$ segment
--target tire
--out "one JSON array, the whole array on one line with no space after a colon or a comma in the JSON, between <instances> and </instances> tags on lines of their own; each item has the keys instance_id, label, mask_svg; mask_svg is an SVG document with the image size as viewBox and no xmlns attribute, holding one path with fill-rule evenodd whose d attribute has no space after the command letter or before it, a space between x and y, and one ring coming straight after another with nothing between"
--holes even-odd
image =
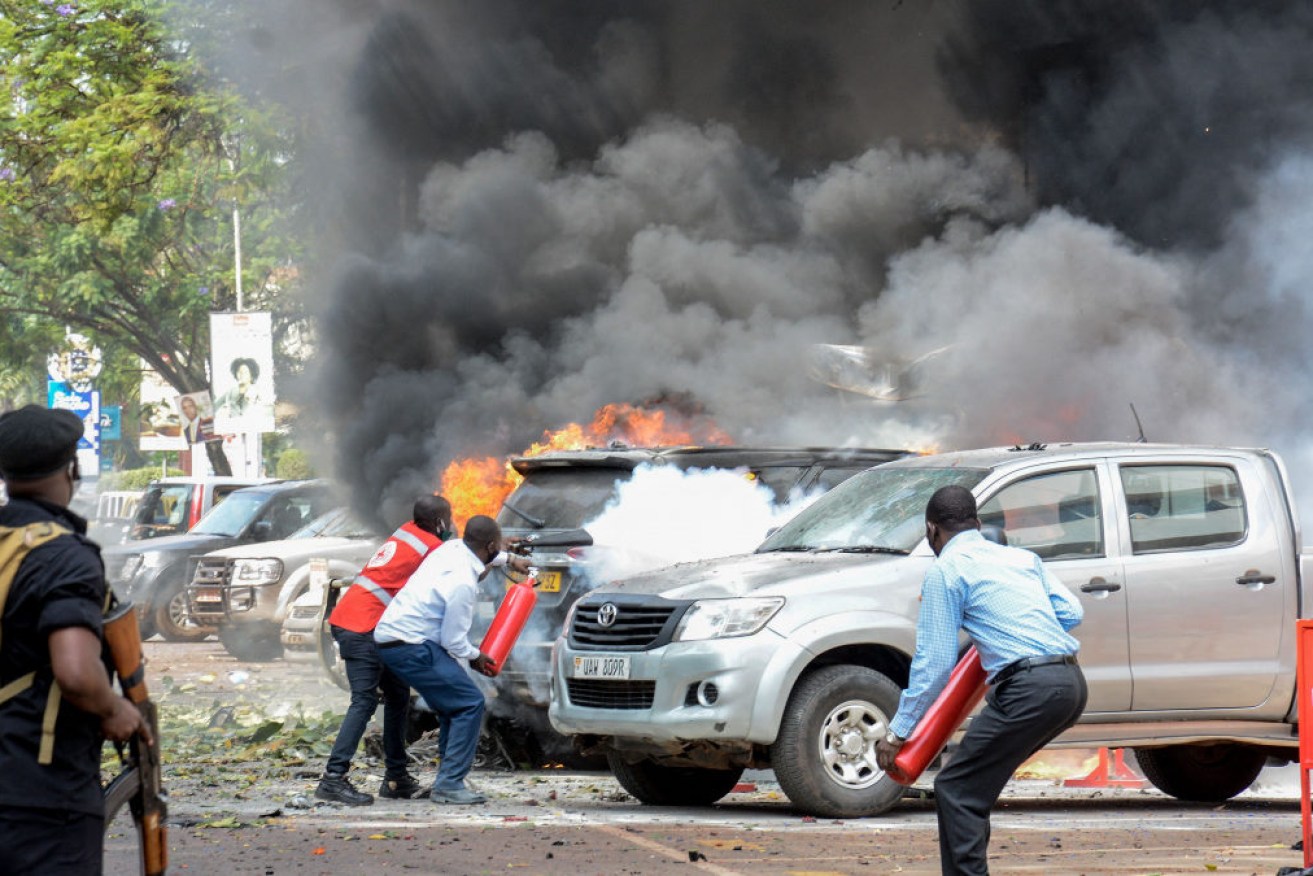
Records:
<instances>
[{"instance_id":1,"label":"tire","mask_svg":"<svg viewBox=\"0 0 1313 876\"><path fill-rule=\"evenodd\" d=\"M618 753L609 753L607 758L610 769L624 789L642 803L655 806L706 806L716 802L731 791L743 773L743 768L716 769L661 765L649 759L629 764Z\"/></svg>"},{"instance_id":2,"label":"tire","mask_svg":"<svg viewBox=\"0 0 1313 876\"><path fill-rule=\"evenodd\" d=\"M328 626L325 622L320 632L317 647L317 655L324 671L337 687L346 692L350 693L350 684L345 671L345 665L339 653L337 644L328 630Z\"/></svg>"},{"instance_id":3,"label":"tire","mask_svg":"<svg viewBox=\"0 0 1313 876\"><path fill-rule=\"evenodd\" d=\"M157 594L153 607L153 620L156 631L167 641L174 642L201 641L215 630L210 627L201 626L191 620L188 610L185 588L180 581L175 580L164 586L163 590Z\"/></svg>"},{"instance_id":4,"label":"tire","mask_svg":"<svg viewBox=\"0 0 1313 876\"><path fill-rule=\"evenodd\" d=\"M138 608L137 613L140 635L143 642L149 639L157 633L154 617L154 611L149 609L145 610Z\"/></svg>"},{"instance_id":5,"label":"tire","mask_svg":"<svg viewBox=\"0 0 1313 876\"><path fill-rule=\"evenodd\" d=\"M802 677L790 696L776 741L770 748L771 763L782 788L797 810L817 816L843 818L880 815L896 804L905 790L877 767L875 745L885 736L900 699L900 687L886 676L866 667L842 665L823 667Z\"/></svg>"},{"instance_id":6,"label":"tire","mask_svg":"<svg viewBox=\"0 0 1313 876\"><path fill-rule=\"evenodd\" d=\"M219 638L226 651L237 660L245 662L268 662L279 659L283 656L283 647L280 640L278 628L263 624L234 624L219 627Z\"/></svg>"},{"instance_id":7,"label":"tire","mask_svg":"<svg viewBox=\"0 0 1313 876\"><path fill-rule=\"evenodd\" d=\"M1180 800L1217 803L1226 801L1247 789L1258 776L1267 760L1265 753L1252 747L1233 743L1223 743L1214 745L1181 745L1158 748L1134 749L1140 770L1156 788Z\"/></svg>"}]
</instances>

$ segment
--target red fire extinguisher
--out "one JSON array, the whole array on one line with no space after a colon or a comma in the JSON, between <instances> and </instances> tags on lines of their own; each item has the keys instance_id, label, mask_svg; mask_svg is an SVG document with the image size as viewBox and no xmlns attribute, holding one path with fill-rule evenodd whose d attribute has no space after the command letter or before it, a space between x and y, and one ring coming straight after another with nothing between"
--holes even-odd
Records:
<instances>
[{"instance_id":1,"label":"red fire extinguisher","mask_svg":"<svg viewBox=\"0 0 1313 876\"><path fill-rule=\"evenodd\" d=\"M536 579L531 577L522 582L513 583L509 588L480 645L480 650L492 660L491 675L498 675L524 627L537 601Z\"/></svg>"},{"instance_id":2,"label":"red fire extinguisher","mask_svg":"<svg viewBox=\"0 0 1313 876\"><path fill-rule=\"evenodd\" d=\"M985 694L987 677L974 644L967 651L952 672L946 685L899 751L888 774L896 782L903 785L911 785L942 750L950 737L965 720Z\"/></svg>"}]
</instances>

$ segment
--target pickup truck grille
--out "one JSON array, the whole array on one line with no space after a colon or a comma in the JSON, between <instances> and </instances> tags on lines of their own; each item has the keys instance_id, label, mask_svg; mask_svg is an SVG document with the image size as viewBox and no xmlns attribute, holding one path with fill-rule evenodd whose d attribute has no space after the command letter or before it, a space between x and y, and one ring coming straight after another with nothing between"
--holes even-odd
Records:
<instances>
[{"instance_id":1,"label":"pickup truck grille","mask_svg":"<svg viewBox=\"0 0 1313 876\"><path fill-rule=\"evenodd\" d=\"M674 626L687 603L656 599L640 602L605 598L578 603L571 626L570 639L574 646L585 649L612 650L649 650L669 642ZM608 625L601 622L604 616L612 619Z\"/></svg>"},{"instance_id":2,"label":"pickup truck grille","mask_svg":"<svg viewBox=\"0 0 1313 876\"><path fill-rule=\"evenodd\" d=\"M569 699L573 705L592 708L619 709L650 709L653 703L655 688L655 681L622 681L572 678L567 681Z\"/></svg>"},{"instance_id":3,"label":"pickup truck grille","mask_svg":"<svg viewBox=\"0 0 1313 876\"><path fill-rule=\"evenodd\" d=\"M229 560L201 557L198 562L188 588L189 611L195 617L222 616L226 613L226 596L225 591L228 585L231 569Z\"/></svg>"}]
</instances>

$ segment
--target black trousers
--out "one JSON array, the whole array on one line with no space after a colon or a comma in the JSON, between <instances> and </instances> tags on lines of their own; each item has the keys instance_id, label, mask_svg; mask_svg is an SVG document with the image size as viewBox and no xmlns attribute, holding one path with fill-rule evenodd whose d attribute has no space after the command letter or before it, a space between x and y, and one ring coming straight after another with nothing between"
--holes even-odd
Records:
<instances>
[{"instance_id":1,"label":"black trousers","mask_svg":"<svg viewBox=\"0 0 1313 876\"><path fill-rule=\"evenodd\" d=\"M103 870L104 822L103 816L46 809L0 806L0 874L39 874L53 876L100 876Z\"/></svg>"},{"instance_id":2,"label":"black trousers","mask_svg":"<svg viewBox=\"0 0 1313 876\"><path fill-rule=\"evenodd\" d=\"M985 707L972 721L960 747L934 781L942 872L946 876L987 876L987 849L990 835L989 812L1012 775L1025 760L1078 720L1084 708L1088 693L1085 679L1078 665L1071 664L1049 664L1019 671L988 691Z\"/></svg>"}]
</instances>

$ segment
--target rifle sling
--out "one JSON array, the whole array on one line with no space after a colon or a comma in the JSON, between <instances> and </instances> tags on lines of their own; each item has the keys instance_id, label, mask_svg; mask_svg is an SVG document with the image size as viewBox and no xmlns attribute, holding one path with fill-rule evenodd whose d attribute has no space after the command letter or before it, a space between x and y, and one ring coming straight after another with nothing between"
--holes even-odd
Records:
<instances>
[{"instance_id":1,"label":"rifle sling","mask_svg":"<svg viewBox=\"0 0 1313 876\"><path fill-rule=\"evenodd\" d=\"M120 684L122 689L126 692L140 684L144 681L145 668L143 660L130 675L126 677L120 676Z\"/></svg>"},{"instance_id":2,"label":"rifle sling","mask_svg":"<svg viewBox=\"0 0 1313 876\"><path fill-rule=\"evenodd\" d=\"M9 591L23 559L29 551L63 534L67 534L69 530L49 522L39 522L20 527L0 527L0 617L2 613ZM43 765L49 765L53 759L54 736L61 698L61 689L53 678L43 714L37 762ZM0 689L0 705L26 690L35 683L35 671L15 679ZM111 594L107 591L106 606Z\"/></svg>"}]
</instances>

